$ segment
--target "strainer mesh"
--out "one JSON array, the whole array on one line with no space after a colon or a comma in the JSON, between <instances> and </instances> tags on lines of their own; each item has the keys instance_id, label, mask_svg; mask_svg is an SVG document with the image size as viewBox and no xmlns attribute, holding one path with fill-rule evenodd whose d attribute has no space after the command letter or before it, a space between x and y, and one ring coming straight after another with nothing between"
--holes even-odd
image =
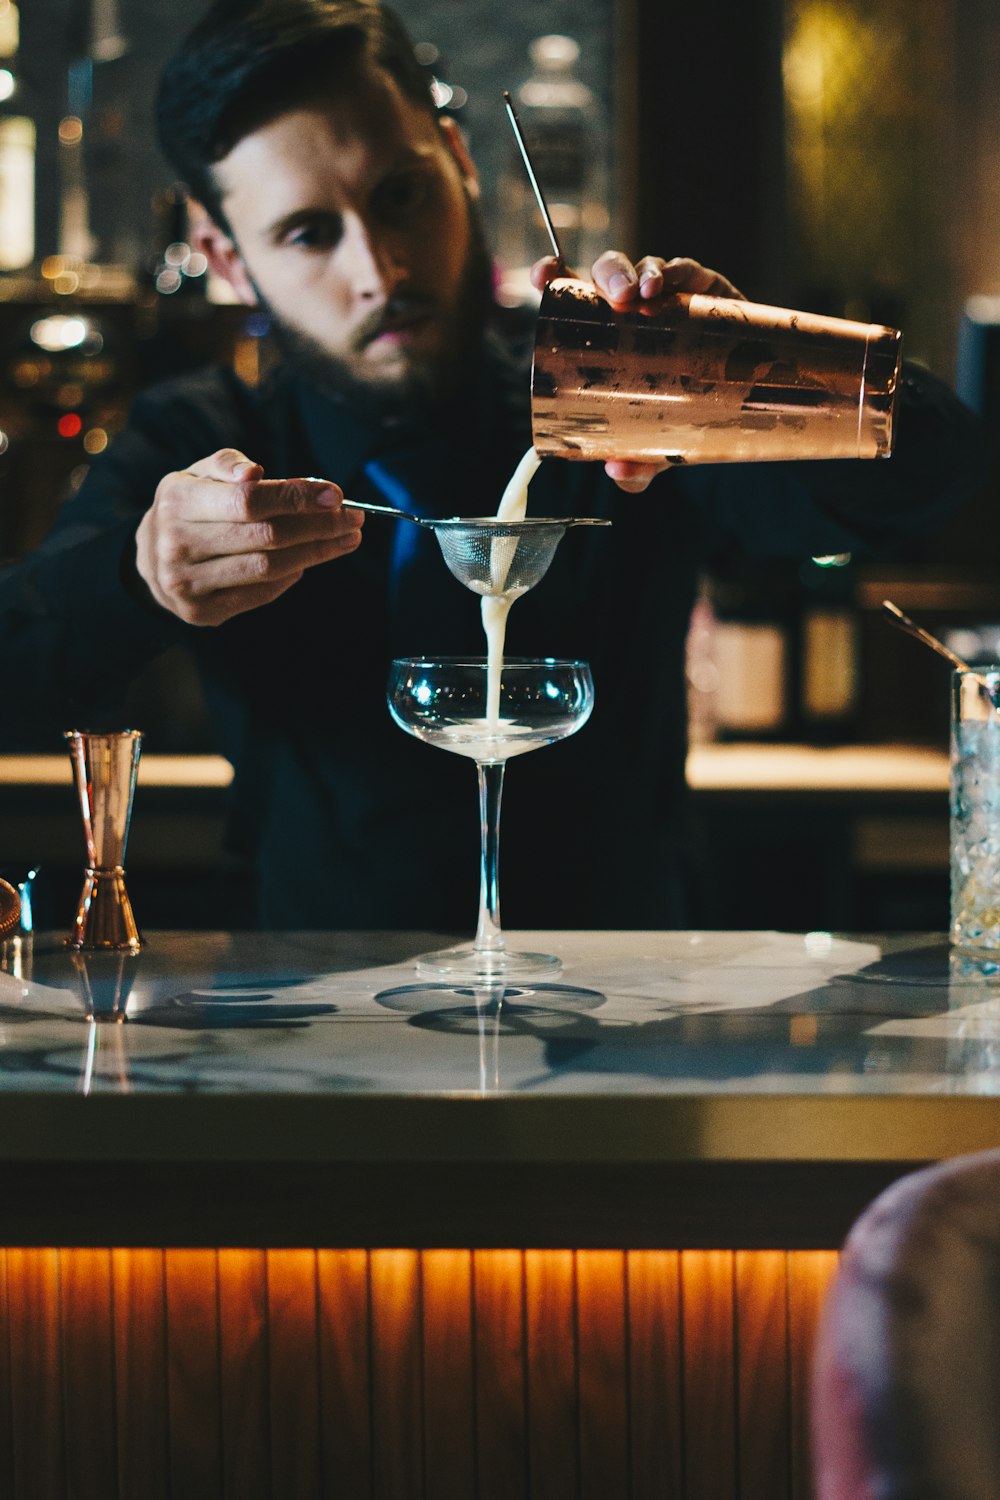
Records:
<instances>
[{"instance_id":1,"label":"strainer mesh","mask_svg":"<svg viewBox=\"0 0 1000 1500\"><path fill-rule=\"evenodd\" d=\"M526 523L478 521L435 527L435 533L447 566L457 579L477 594L498 596L522 594L537 584L547 571L566 526L559 523Z\"/></svg>"}]
</instances>

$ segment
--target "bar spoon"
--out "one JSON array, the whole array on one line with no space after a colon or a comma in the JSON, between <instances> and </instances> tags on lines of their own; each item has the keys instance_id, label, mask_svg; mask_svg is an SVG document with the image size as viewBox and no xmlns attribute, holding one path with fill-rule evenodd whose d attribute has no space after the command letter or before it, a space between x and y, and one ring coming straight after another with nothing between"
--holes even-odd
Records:
<instances>
[{"instance_id":1,"label":"bar spoon","mask_svg":"<svg viewBox=\"0 0 1000 1500\"><path fill-rule=\"evenodd\" d=\"M970 674L993 702L993 692L985 677L925 628L918 625L892 602L888 600L882 600L882 607L892 624L905 633L909 634L929 647L951 663L957 669Z\"/></svg>"}]
</instances>

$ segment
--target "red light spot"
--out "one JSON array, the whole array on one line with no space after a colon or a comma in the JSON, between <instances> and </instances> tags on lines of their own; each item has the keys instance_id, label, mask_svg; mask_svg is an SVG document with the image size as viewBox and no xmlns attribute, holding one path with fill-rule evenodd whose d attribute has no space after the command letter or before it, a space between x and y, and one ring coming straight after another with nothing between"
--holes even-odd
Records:
<instances>
[{"instance_id":1,"label":"red light spot","mask_svg":"<svg viewBox=\"0 0 1000 1500\"><path fill-rule=\"evenodd\" d=\"M72 438L78 436L82 428L82 419L75 413L66 413L58 419L58 433L64 438Z\"/></svg>"}]
</instances>

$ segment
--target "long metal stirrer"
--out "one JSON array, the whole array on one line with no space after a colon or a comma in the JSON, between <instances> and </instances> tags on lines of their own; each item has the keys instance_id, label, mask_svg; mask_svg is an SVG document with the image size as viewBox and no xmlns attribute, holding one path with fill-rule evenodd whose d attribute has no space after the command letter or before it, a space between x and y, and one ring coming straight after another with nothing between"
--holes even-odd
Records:
<instances>
[{"instance_id":1,"label":"long metal stirrer","mask_svg":"<svg viewBox=\"0 0 1000 1500\"><path fill-rule=\"evenodd\" d=\"M512 100L509 91L504 90L502 95L514 134L551 243L554 254L560 268L565 268L565 261L545 199L535 174Z\"/></svg>"},{"instance_id":2,"label":"long metal stirrer","mask_svg":"<svg viewBox=\"0 0 1000 1500\"><path fill-rule=\"evenodd\" d=\"M918 639L949 661L956 668L967 671L972 670L969 664L960 657L935 636L917 624L891 601L883 600L882 607L889 615L896 626Z\"/></svg>"},{"instance_id":3,"label":"long metal stirrer","mask_svg":"<svg viewBox=\"0 0 1000 1500\"><path fill-rule=\"evenodd\" d=\"M888 600L882 600L882 607L889 617L891 622L900 629L916 638L946 659L956 668L970 674L993 704L994 700L990 685L984 677L973 669L969 663L955 653L940 640L924 628L918 625L892 602Z\"/></svg>"}]
</instances>

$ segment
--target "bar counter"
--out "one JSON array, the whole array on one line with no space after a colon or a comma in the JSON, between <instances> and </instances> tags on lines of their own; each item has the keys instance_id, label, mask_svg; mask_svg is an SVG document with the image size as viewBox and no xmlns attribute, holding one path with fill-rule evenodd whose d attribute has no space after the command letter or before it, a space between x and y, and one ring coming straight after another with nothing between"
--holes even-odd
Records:
<instances>
[{"instance_id":1,"label":"bar counter","mask_svg":"<svg viewBox=\"0 0 1000 1500\"><path fill-rule=\"evenodd\" d=\"M441 943L431 935L153 933L140 956L74 956L43 934L0 981L0 1171L9 1243L297 1244L833 1247L880 1185L924 1160L1000 1144L1000 984L977 970L966 972L934 935L880 939L770 933L554 933L511 936L562 956L566 966L556 982L513 987L500 999L419 981L412 955Z\"/></svg>"},{"instance_id":2,"label":"bar counter","mask_svg":"<svg viewBox=\"0 0 1000 1500\"><path fill-rule=\"evenodd\" d=\"M14 1496L268 1497L371 1496L485 1500L808 1499L809 1376L817 1318L848 1220L890 1179L926 1160L1000 1144L1000 992L992 977L951 960L942 939L739 933L531 933L530 946L560 953L566 968L551 984L514 986L502 998L422 984L411 960L434 941L419 935L152 933L138 957L73 957L53 938L4 949L0 1009L0 1492Z\"/></svg>"}]
</instances>

